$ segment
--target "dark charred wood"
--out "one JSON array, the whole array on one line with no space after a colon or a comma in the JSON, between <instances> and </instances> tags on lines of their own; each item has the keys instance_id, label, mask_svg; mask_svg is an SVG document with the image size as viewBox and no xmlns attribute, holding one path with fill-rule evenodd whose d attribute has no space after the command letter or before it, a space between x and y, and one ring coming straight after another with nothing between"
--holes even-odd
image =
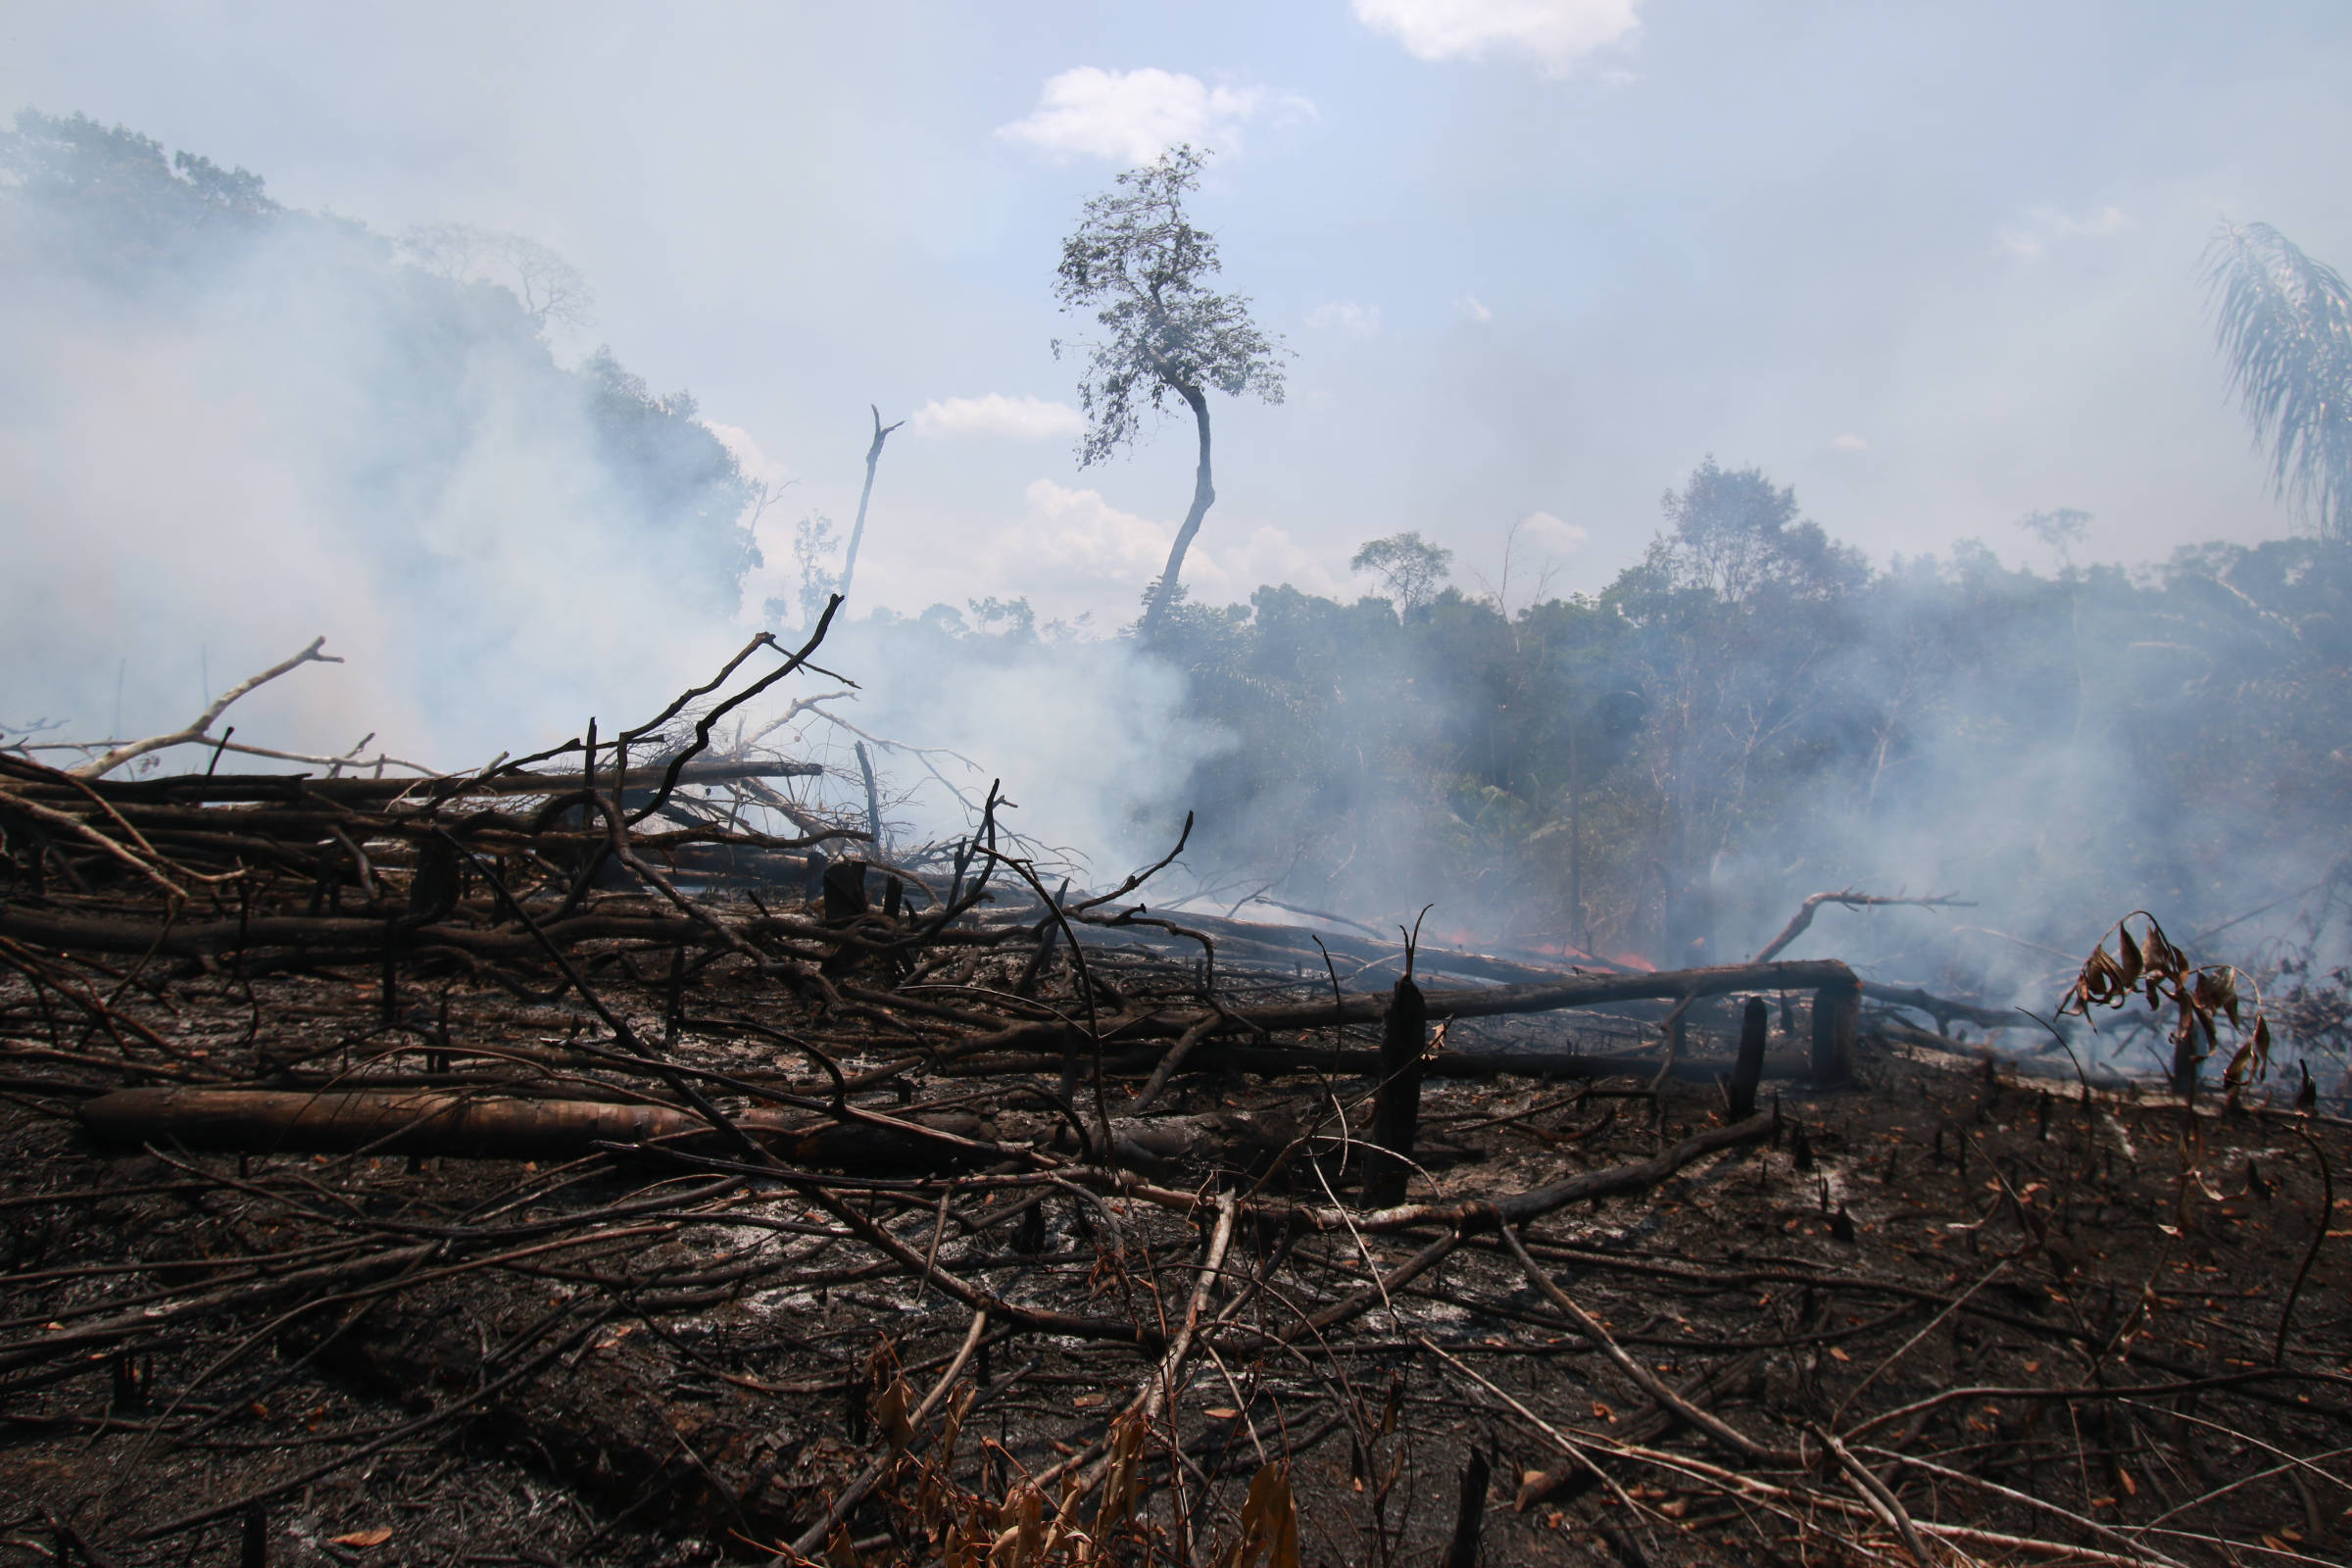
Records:
<instances>
[{"instance_id":1,"label":"dark charred wood","mask_svg":"<svg viewBox=\"0 0 2352 1568\"><path fill-rule=\"evenodd\" d=\"M1834 1087L1852 1081L1853 1059L1859 1022L1861 988L1850 976L1822 985L1816 993L1813 1014L1812 1049L1809 1077L1817 1087Z\"/></svg>"},{"instance_id":2,"label":"dark charred wood","mask_svg":"<svg viewBox=\"0 0 2352 1568\"><path fill-rule=\"evenodd\" d=\"M1744 1006L1740 1041L1729 1087L1729 1114L1733 1120L1743 1119L1755 1111L1757 1091L1763 1072L1769 1029L1769 1012L1764 999L1750 998Z\"/></svg>"},{"instance_id":3,"label":"dark charred wood","mask_svg":"<svg viewBox=\"0 0 2352 1568\"><path fill-rule=\"evenodd\" d=\"M1366 1205L1383 1208L1403 1200L1411 1169L1410 1160L1418 1120L1423 1059L1427 1047L1428 1012L1420 990L1409 977L1396 981L1379 1054L1379 1077L1362 1191Z\"/></svg>"}]
</instances>

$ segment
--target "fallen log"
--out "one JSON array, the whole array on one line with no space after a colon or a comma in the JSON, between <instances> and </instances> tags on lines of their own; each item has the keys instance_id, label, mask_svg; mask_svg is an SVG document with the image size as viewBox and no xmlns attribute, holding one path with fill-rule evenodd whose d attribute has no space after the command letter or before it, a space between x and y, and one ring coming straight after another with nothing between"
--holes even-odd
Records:
<instances>
[{"instance_id":1,"label":"fallen log","mask_svg":"<svg viewBox=\"0 0 2352 1568\"><path fill-rule=\"evenodd\" d=\"M1221 951L1238 957L1287 960L1303 966L1309 972L1320 972L1326 952L1334 958L1359 965L1350 978L1390 978L1402 973L1407 958L1402 943L1310 930L1303 926L1236 920L1185 910L1181 921L1215 938ZM1536 982L1565 977L1579 968L1616 970L1617 964L1576 965L1540 963L1498 955L1417 947L1417 971L1501 981ZM1181 940L1145 929L1125 928L1137 945L1156 951L1184 946Z\"/></svg>"},{"instance_id":2,"label":"fallen log","mask_svg":"<svg viewBox=\"0 0 2352 1568\"><path fill-rule=\"evenodd\" d=\"M1423 1077L1474 1080L1513 1077L1577 1081L1618 1077L1655 1078L1659 1064L1658 1056L1625 1053L1584 1054L1566 1050L1479 1053L1443 1051L1423 1061ZM1222 1042L1201 1047L1186 1065L1203 1071L1229 1069L1270 1076L1330 1073L1358 1077L1376 1077L1380 1070L1379 1054L1372 1050L1302 1047L1258 1047ZM976 1078L1058 1072L1063 1057L1057 1053L1017 1052L970 1055L929 1069L944 1078ZM1734 1059L1720 1055L1689 1056L1674 1062L1671 1076L1682 1082L1709 1084L1733 1069ZM1150 1077L1156 1058L1149 1052L1128 1051L1102 1058L1105 1077ZM1784 1053L1766 1059L1760 1077L1775 1081L1804 1078L1810 1070L1807 1058Z\"/></svg>"},{"instance_id":3,"label":"fallen log","mask_svg":"<svg viewBox=\"0 0 2352 1568\"><path fill-rule=\"evenodd\" d=\"M690 1112L657 1104L393 1091L294 1092L166 1088L118 1090L81 1105L82 1122L103 1142L133 1146L151 1143L196 1150L264 1153L356 1152L536 1159L567 1158L590 1152L598 1143L638 1143L676 1139L710 1131L709 1124Z\"/></svg>"},{"instance_id":4,"label":"fallen log","mask_svg":"<svg viewBox=\"0 0 2352 1568\"><path fill-rule=\"evenodd\" d=\"M1494 987L1426 990L1423 994L1429 1019L1483 1017L1555 1010L1628 1001L1695 998L1740 991L1812 990L1858 985L1851 969L1841 961L1826 959L1727 965L1644 973L1568 976L1555 980ZM1389 1000L1385 992L1345 997L1340 1003L1316 1002L1229 1010L1237 1025L1268 1032L1332 1026L1336 1023L1375 1023L1384 1017Z\"/></svg>"},{"instance_id":5,"label":"fallen log","mask_svg":"<svg viewBox=\"0 0 2352 1568\"><path fill-rule=\"evenodd\" d=\"M1582 975L1524 985L1423 990L1428 1020L1525 1014L1634 1001L1696 998L1738 991L1849 990L1859 985L1850 967L1838 960L1805 960L1610 975ZM1390 993L1386 990L1322 1001L1202 1010L1173 1007L1099 1022L1103 1042L1124 1045L1141 1040L1178 1038L1207 1020L1211 1036L1241 1033L1259 1035L1382 1022L1389 1008ZM1074 1026L1056 1021L1024 1021L967 1043L969 1053L1060 1050ZM858 993L863 1000L896 1001L889 993Z\"/></svg>"},{"instance_id":6,"label":"fallen log","mask_svg":"<svg viewBox=\"0 0 2352 1568\"><path fill-rule=\"evenodd\" d=\"M2022 1015L2015 1009L1997 1009L1933 994L1922 989L1886 985L1865 981L1862 988L1866 999L1928 1013L1936 1019L1939 1032L1947 1032L1948 1020L1958 1018L1986 1028L2017 1027Z\"/></svg>"},{"instance_id":7,"label":"fallen log","mask_svg":"<svg viewBox=\"0 0 2352 1568\"><path fill-rule=\"evenodd\" d=\"M70 798L81 793L72 786L77 782L109 803L172 805L330 802L343 805L380 807L396 801L426 802L485 797L567 794L590 787L586 772L547 773L515 771L489 775L467 774L385 777L339 775L323 777L304 772L181 774L143 779L88 778L69 781L61 772L53 782L35 777L24 793ZM758 779L821 776L822 764L802 761L711 759L692 760L679 770L679 785L707 785ZM609 768L598 769L594 786L607 791L624 781L633 795L640 788L650 792L662 776L664 758L632 763L624 779Z\"/></svg>"},{"instance_id":8,"label":"fallen log","mask_svg":"<svg viewBox=\"0 0 2352 1568\"><path fill-rule=\"evenodd\" d=\"M426 1090L288 1091L165 1087L119 1090L84 1102L78 1110L90 1133L105 1143L258 1154L360 1153L495 1159L570 1159L615 1145L692 1145L714 1137L712 1124L697 1113L663 1104ZM923 1114L909 1122L818 1122L770 1110L753 1110L730 1119L770 1153L799 1167L936 1171L971 1164L978 1155L1021 1152L1049 1141L1051 1118L1020 1118L1023 1137L1008 1145L981 1143L986 1125L964 1113ZM1300 1133L1301 1127L1286 1117L1214 1112L1201 1115L1111 1120L1110 1163L1153 1173L1193 1164L1264 1168Z\"/></svg>"},{"instance_id":9,"label":"fallen log","mask_svg":"<svg viewBox=\"0 0 2352 1568\"><path fill-rule=\"evenodd\" d=\"M675 1144L713 1136L711 1123L694 1112L668 1105L430 1091L268 1091L172 1088L128 1088L99 1097L78 1107L85 1126L103 1142L128 1146L149 1144L243 1153L365 1153L498 1159L567 1159L592 1154L605 1145ZM799 1164L841 1167L870 1165L932 1168L955 1163L980 1123L968 1116L934 1116L902 1129L865 1122L808 1124L808 1117L756 1110L731 1119L771 1152Z\"/></svg>"}]
</instances>

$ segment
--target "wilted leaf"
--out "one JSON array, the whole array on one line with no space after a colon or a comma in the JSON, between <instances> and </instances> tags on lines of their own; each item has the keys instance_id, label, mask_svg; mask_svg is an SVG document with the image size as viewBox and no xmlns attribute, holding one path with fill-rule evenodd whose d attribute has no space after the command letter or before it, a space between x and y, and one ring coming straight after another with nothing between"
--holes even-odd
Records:
<instances>
[{"instance_id":1,"label":"wilted leaf","mask_svg":"<svg viewBox=\"0 0 2352 1568\"><path fill-rule=\"evenodd\" d=\"M894 1451L903 1451L912 1443L914 1434L908 1419L910 1392L902 1378L894 1378L889 1387L871 1400L869 1408L874 1422L886 1435Z\"/></svg>"},{"instance_id":2,"label":"wilted leaf","mask_svg":"<svg viewBox=\"0 0 2352 1568\"><path fill-rule=\"evenodd\" d=\"M1222 1568L1255 1568L1262 1561L1265 1568L1299 1568L1296 1508L1289 1480L1287 1461L1278 1461L1262 1468L1252 1480L1242 1509L1242 1534L1224 1558Z\"/></svg>"},{"instance_id":3,"label":"wilted leaf","mask_svg":"<svg viewBox=\"0 0 2352 1568\"><path fill-rule=\"evenodd\" d=\"M2128 925L2118 927L2118 941L2121 956L2117 977L2118 986L2128 990L2137 982L2145 967L2141 952L2130 933Z\"/></svg>"},{"instance_id":4,"label":"wilted leaf","mask_svg":"<svg viewBox=\"0 0 2352 1568\"><path fill-rule=\"evenodd\" d=\"M943 1424L936 1456L939 1465L951 1468L962 1422L972 1406L979 1391L976 1385L965 1385L951 1398Z\"/></svg>"},{"instance_id":5,"label":"wilted leaf","mask_svg":"<svg viewBox=\"0 0 2352 1568\"><path fill-rule=\"evenodd\" d=\"M1110 1461L1096 1515L1093 1533L1100 1540L1129 1516L1140 1494L1138 1462L1149 1425L1140 1409L1121 1416L1114 1426L1110 1446Z\"/></svg>"},{"instance_id":6,"label":"wilted leaf","mask_svg":"<svg viewBox=\"0 0 2352 1568\"><path fill-rule=\"evenodd\" d=\"M994 1544L989 1557L991 1568L1032 1568L1042 1554L1044 1543L1043 1494L1033 1486L1023 1482L1011 1502L1012 1523L1006 1526Z\"/></svg>"},{"instance_id":7,"label":"wilted leaf","mask_svg":"<svg viewBox=\"0 0 2352 1568\"><path fill-rule=\"evenodd\" d=\"M2200 970L2195 979L2194 994L2201 1010L2210 1013L2220 1012L2229 1016L2234 1028L2240 1028L2237 998L2232 970L2223 967Z\"/></svg>"}]
</instances>

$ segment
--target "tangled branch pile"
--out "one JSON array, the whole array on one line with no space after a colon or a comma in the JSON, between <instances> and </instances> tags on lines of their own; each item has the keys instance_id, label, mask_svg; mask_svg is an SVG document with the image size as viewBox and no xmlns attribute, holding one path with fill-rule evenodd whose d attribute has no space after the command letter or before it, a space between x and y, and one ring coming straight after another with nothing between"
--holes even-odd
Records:
<instances>
[{"instance_id":1,"label":"tangled branch pile","mask_svg":"<svg viewBox=\"0 0 2352 1568\"><path fill-rule=\"evenodd\" d=\"M2017 1077L1882 1014L1841 963L1764 963L1656 974L1566 972L1147 908L1131 899L1167 860L1095 896L1054 890L985 799L969 838L884 864L869 836L778 789L808 763L706 754L716 717L806 662L808 649L727 698L700 688L648 726L458 778L184 774L121 780L0 755L0 1552L12 1560L323 1562L657 1562L724 1555L850 1562L1305 1564L1506 1561L2328 1561L2348 1537L2352 1266L2327 1241L2345 1122Z\"/></svg>"}]
</instances>

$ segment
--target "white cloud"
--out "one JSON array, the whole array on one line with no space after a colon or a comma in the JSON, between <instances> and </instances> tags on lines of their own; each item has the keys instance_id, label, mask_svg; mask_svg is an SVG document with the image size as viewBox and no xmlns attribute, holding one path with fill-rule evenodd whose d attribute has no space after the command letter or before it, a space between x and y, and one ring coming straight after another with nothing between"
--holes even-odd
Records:
<instances>
[{"instance_id":1,"label":"white cloud","mask_svg":"<svg viewBox=\"0 0 2352 1568\"><path fill-rule=\"evenodd\" d=\"M1198 546L1189 554L1185 575L1197 599L1212 603L1240 602L1261 584L1288 584L1311 594L1337 598L1343 585L1322 561L1296 543L1285 529L1261 525L1242 545L1204 552Z\"/></svg>"},{"instance_id":2,"label":"white cloud","mask_svg":"<svg viewBox=\"0 0 2352 1568\"><path fill-rule=\"evenodd\" d=\"M1457 311L1470 321L1483 324L1492 321L1494 312L1474 295L1464 295L1455 302Z\"/></svg>"},{"instance_id":3,"label":"white cloud","mask_svg":"<svg viewBox=\"0 0 2352 1568\"><path fill-rule=\"evenodd\" d=\"M749 479L780 489L794 477L786 465L765 455L749 432L742 427L713 421L705 421L706 426L735 459L740 469Z\"/></svg>"},{"instance_id":4,"label":"white cloud","mask_svg":"<svg viewBox=\"0 0 2352 1568\"><path fill-rule=\"evenodd\" d=\"M1099 623L1110 625L1133 617L1145 586L1163 568L1176 525L1121 511L1093 488L1074 488L1041 477L1025 487L1021 519L991 534L975 571L957 581L967 593L1026 594L1042 618L1093 611ZM1187 556L1183 578L1197 600L1213 604L1243 601L1260 584L1288 582L1309 593L1336 594L1342 585L1320 559L1298 545L1283 529L1262 525L1243 539L1220 533L1213 514L1208 526Z\"/></svg>"},{"instance_id":5,"label":"white cloud","mask_svg":"<svg viewBox=\"0 0 2352 1568\"><path fill-rule=\"evenodd\" d=\"M1832 449L1842 452L1859 452L1867 449L1869 445L1867 439L1856 433L1846 432L1835 436L1828 442Z\"/></svg>"},{"instance_id":6,"label":"white cloud","mask_svg":"<svg viewBox=\"0 0 2352 1568\"><path fill-rule=\"evenodd\" d=\"M2050 220L2059 231L2066 234L2103 237L2120 232L2130 225L2130 220L2120 209L2111 204L2080 216L2053 213Z\"/></svg>"},{"instance_id":7,"label":"white cloud","mask_svg":"<svg viewBox=\"0 0 2352 1568\"><path fill-rule=\"evenodd\" d=\"M1031 146L1061 159L1079 155L1134 164L1148 163L1177 143L1215 144L1232 151L1246 122L1266 115L1279 122L1314 117L1313 105L1301 97L1256 86L1207 85L1193 75L1151 68L1123 72L1083 66L1057 74L1046 81L1038 108L1025 118L997 128L998 137Z\"/></svg>"},{"instance_id":8,"label":"white cloud","mask_svg":"<svg viewBox=\"0 0 2352 1568\"><path fill-rule=\"evenodd\" d=\"M1084 426L1083 415L1068 405L1032 396L1010 396L993 393L979 397L934 400L917 411L910 419L916 433L926 436L983 436L1034 441L1076 435Z\"/></svg>"},{"instance_id":9,"label":"white cloud","mask_svg":"<svg viewBox=\"0 0 2352 1568\"><path fill-rule=\"evenodd\" d=\"M1642 0L1354 0L1354 14L1365 25L1397 38L1408 52L1422 60L1481 59L1497 50L1530 58L1548 74L1563 75L1579 58L1627 37L1639 24L1636 12Z\"/></svg>"},{"instance_id":10,"label":"white cloud","mask_svg":"<svg viewBox=\"0 0 2352 1568\"><path fill-rule=\"evenodd\" d=\"M2044 204L2031 209L2020 220L1996 232L1997 249L2020 260L2033 260L2044 255L2054 240L2111 237L2132 227L2132 220L2118 206L2105 205L2072 214Z\"/></svg>"},{"instance_id":11,"label":"white cloud","mask_svg":"<svg viewBox=\"0 0 2352 1568\"><path fill-rule=\"evenodd\" d=\"M1357 338L1367 338L1377 335L1381 326L1381 313L1377 306L1367 307L1351 301L1336 301L1317 306L1305 318L1308 327L1320 330L1337 330Z\"/></svg>"},{"instance_id":12,"label":"white cloud","mask_svg":"<svg viewBox=\"0 0 2352 1568\"><path fill-rule=\"evenodd\" d=\"M1098 490L1067 487L1042 477L1026 486L1022 520L993 535L983 575L989 579L1035 584L1039 601L1057 605L1071 593L1085 598L1114 587L1123 597L1137 592L1162 567L1174 527L1116 509Z\"/></svg>"},{"instance_id":13,"label":"white cloud","mask_svg":"<svg viewBox=\"0 0 2352 1568\"><path fill-rule=\"evenodd\" d=\"M1589 532L1583 526L1568 522L1546 512L1539 511L1531 514L1521 520L1517 530L1530 543L1558 554L1571 553L1582 548L1589 540Z\"/></svg>"}]
</instances>

